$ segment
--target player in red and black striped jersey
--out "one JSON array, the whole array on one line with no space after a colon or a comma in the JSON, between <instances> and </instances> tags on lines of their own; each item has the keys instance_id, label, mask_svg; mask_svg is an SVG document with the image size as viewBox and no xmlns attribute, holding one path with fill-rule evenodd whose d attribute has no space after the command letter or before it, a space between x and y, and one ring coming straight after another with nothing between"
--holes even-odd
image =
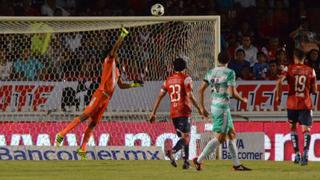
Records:
<instances>
[{"instance_id":1,"label":"player in red and black striped jersey","mask_svg":"<svg viewBox=\"0 0 320 180\"><path fill-rule=\"evenodd\" d=\"M173 63L174 69L174 73L168 77L163 84L159 95L156 101L150 116L150 122L155 122L155 115L160 103L164 96L168 93L170 98L170 117L172 120L178 136L180 138L172 150L166 150L166 156L171 160L171 164L175 167L178 167L172 155L176 153L183 148L185 153L184 160L183 169L189 169L189 164L188 159L189 159L190 123L191 111L191 103L195 106L201 115L200 108L193 95L192 90L192 80L190 76L185 73L186 65L186 61L181 58L176 58Z\"/></svg>"},{"instance_id":2,"label":"player in red and black striped jersey","mask_svg":"<svg viewBox=\"0 0 320 180\"><path fill-rule=\"evenodd\" d=\"M294 64L288 66L287 71L283 72L283 75L278 79L276 87L276 101L280 103L281 93L281 86L283 81L287 79L289 89L287 102L287 106L288 120L291 125L291 137L294 149L296 154L294 162L303 165L307 165L308 159L308 154L311 136L310 131L312 124L312 102L311 98L310 93L317 93L316 76L314 69L313 69L308 66L304 65L305 53L301 50L295 48L294 55ZM301 124L304 135L304 150L302 158L300 154L299 147L298 138L296 130L297 123Z\"/></svg>"}]
</instances>

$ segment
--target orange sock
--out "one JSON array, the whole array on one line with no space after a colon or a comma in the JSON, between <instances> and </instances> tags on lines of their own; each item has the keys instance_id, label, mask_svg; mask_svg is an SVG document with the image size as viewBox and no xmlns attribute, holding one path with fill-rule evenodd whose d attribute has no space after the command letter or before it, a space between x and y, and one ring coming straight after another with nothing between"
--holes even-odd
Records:
<instances>
[{"instance_id":1,"label":"orange sock","mask_svg":"<svg viewBox=\"0 0 320 180\"><path fill-rule=\"evenodd\" d=\"M87 127L87 128L85 132L83 140L81 146L81 150L86 151L86 147L90 137L91 137L92 133L92 130L94 129Z\"/></svg>"},{"instance_id":2,"label":"orange sock","mask_svg":"<svg viewBox=\"0 0 320 180\"><path fill-rule=\"evenodd\" d=\"M81 118L77 117L71 121L63 130L59 132L60 135L64 137L65 135L73 129L80 123L81 123L80 119Z\"/></svg>"}]
</instances>

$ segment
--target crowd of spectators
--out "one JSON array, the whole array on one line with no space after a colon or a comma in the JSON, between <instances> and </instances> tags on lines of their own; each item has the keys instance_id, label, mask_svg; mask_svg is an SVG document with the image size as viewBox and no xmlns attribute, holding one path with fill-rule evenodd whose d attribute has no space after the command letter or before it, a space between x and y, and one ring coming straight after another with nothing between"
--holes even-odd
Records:
<instances>
[{"instance_id":1,"label":"crowd of spectators","mask_svg":"<svg viewBox=\"0 0 320 180\"><path fill-rule=\"evenodd\" d=\"M320 1L304 0L305 1L293 0L178 0L161 0L157 1L149 0L126 0L122 1L102 0L27 0L20 1L15 0L0 0L0 16L145 16L150 15L150 6L155 3L160 3L164 5L165 9L165 15L221 15L221 44L222 50L228 51L232 59L228 66L232 69L234 69L239 80L275 80L292 60L291 52L295 48L300 48L304 49L307 55L306 63L315 69L318 80L320 76L319 47L320 43L318 33L320 29L320 21L316 20L320 13ZM61 47L59 56L58 63L48 65L41 61L38 56L30 56L30 50L22 48L21 53L15 62L8 62L5 57L6 50L0 49L0 63L1 79L12 78L16 77L10 77L10 71L15 71L15 75L23 74L23 80L46 79L52 79L49 74L56 74L51 72L57 72L57 66L61 66L62 73L68 72L72 73L82 69L86 72L90 72L90 69L97 69L95 61L96 57L91 59L93 62L89 67L88 62L83 65L73 58L79 51L89 56L96 52L82 52L86 49L88 51L100 51L96 54L102 54L103 49L95 49L91 47L100 46L88 41L83 41L82 34L71 33L67 36L63 37L55 37L51 43L56 43L55 47ZM31 69L28 73L23 71L23 66L27 66ZM49 48L48 53L52 53L55 58L57 49L53 51ZM123 63L123 70L127 63ZM150 68L155 67L151 63ZM74 68L74 70L67 69L65 68ZM74 77L72 74L66 76ZM82 42L90 43L92 44L86 44ZM142 72L136 72L137 75ZM84 74L80 76L88 76ZM85 49L90 46L91 48Z\"/></svg>"},{"instance_id":2,"label":"crowd of spectators","mask_svg":"<svg viewBox=\"0 0 320 180\"><path fill-rule=\"evenodd\" d=\"M112 29L108 30L104 30L77 32L45 33L29 34L4 34L0 35L0 80L27 81L71 81L80 80L98 81L101 73L101 67L103 60L113 44L118 33L118 29ZM171 29L157 27L160 26L156 24L148 26L152 31L154 35L139 33L143 31L138 27L132 27L132 35L126 38L126 42L121 47L118 54L120 61L119 66L122 78L129 81L136 80L163 80L171 70L167 68L164 58L166 57L165 53L170 49L174 49L175 41L163 42L164 36L172 35L166 31ZM174 25L173 22L168 24Z\"/></svg>"}]
</instances>

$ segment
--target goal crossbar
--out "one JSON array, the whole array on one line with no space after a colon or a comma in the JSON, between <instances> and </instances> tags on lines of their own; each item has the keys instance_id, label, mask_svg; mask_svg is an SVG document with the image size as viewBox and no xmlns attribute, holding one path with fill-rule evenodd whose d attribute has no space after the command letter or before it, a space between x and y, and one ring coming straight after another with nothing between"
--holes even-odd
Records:
<instances>
[{"instance_id":1,"label":"goal crossbar","mask_svg":"<svg viewBox=\"0 0 320 180\"><path fill-rule=\"evenodd\" d=\"M71 17L73 16L63 17L40 17L30 16L26 17L22 16L0 16L0 21L46 21L46 22L50 21L54 22L55 21L95 21L116 21L120 22L137 21L209 21L214 20L220 23L220 16L158 16L129 16L107 17L94 17L96 16L85 17L81 16L81 17L77 16Z\"/></svg>"},{"instance_id":2,"label":"goal crossbar","mask_svg":"<svg viewBox=\"0 0 320 180\"><path fill-rule=\"evenodd\" d=\"M192 22L203 21L215 21L214 25L216 42L220 42L220 16L155 16L139 16L117 17L30 17L2 16L0 19L0 34L19 34L42 33L71 32L92 31L96 30L113 29L120 28L123 24L127 27L134 27L146 25L150 25L160 23L174 21ZM220 51L220 43L214 43L215 54L215 58ZM217 58L216 57L213 63L217 64ZM32 25L25 24L27 22Z\"/></svg>"}]
</instances>

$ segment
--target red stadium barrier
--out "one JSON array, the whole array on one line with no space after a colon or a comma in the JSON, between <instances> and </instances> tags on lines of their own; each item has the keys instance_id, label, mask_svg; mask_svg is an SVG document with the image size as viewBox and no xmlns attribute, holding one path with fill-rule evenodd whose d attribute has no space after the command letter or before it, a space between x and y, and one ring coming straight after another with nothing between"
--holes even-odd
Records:
<instances>
[{"instance_id":1,"label":"red stadium barrier","mask_svg":"<svg viewBox=\"0 0 320 180\"><path fill-rule=\"evenodd\" d=\"M103 146L123 146L138 145L149 146L153 145L164 146L168 140L176 141L177 139L174 133L174 129L172 123L164 122L160 122L152 124L145 122L103 122L95 129L93 139L89 143L90 145ZM54 145L55 134L66 125L66 122L2 122L0 130L0 145L25 145L50 146ZM235 122L235 127L238 132L265 132L265 139L266 159L279 161L286 160L290 160L293 152L289 132L288 123L284 122L257 122ZM314 122L312 130L312 135L309 158L312 161L320 161L320 122ZM190 148L191 158L195 156L198 152L196 147L199 139L202 132L210 130L211 123L198 122L197 123L193 123ZM83 131L86 126L84 123L73 131L74 134L69 134L65 141L65 145L75 146L80 144ZM300 149L302 149L303 143L301 131L299 131L300 141Z\"/></svg>"},{"instance_id":2,"label":"red stadium barrier","mask_svg":"<svg viewBox=\"0 0 320 180\"><path fill-rule=\"evenodd\" d=\"M59 109L61 106L63 88L69 88L77 90L78 82L74 81L68 82L37 82L27 81L5 82L0 82L0 103L0 111L9 112L41 112L54 109ZM259 110L261 111L273 109L277 109L277 105L275 102L275 81L239 81L237 87L238 92L249 99L247 104L239 102L234 99L231 100L231 105L232 109L245 110ZM160 88L163 83L160 81L153 81L144 83L144 88L133 91L116 91L107 109L114 109L119 111L124 110L124 111L133 109L131 107L137 107L137 103L143 107L152 107L154 100L148 101L141 101L141 97L157 97ZM312 95L312 101L316 110L320 110L320 96L316 95ZM283 94L281 104L282 107L286 107L287 91L287 85L283 85ZM164 99L159 108L159 112L165 112L168 110L167 106L169 105L168 99ZM80 112L85 106L84 95L88 92L84 91L82 93L78 94L80 103ZM200 85L200 81L194 81L194 92L198 92ZM211 102L209 97L206 101L208 107ZM320 83L318 86L320 90ZM158 89L155 92L154 89Z\"/></svg>"}]
</instances>

